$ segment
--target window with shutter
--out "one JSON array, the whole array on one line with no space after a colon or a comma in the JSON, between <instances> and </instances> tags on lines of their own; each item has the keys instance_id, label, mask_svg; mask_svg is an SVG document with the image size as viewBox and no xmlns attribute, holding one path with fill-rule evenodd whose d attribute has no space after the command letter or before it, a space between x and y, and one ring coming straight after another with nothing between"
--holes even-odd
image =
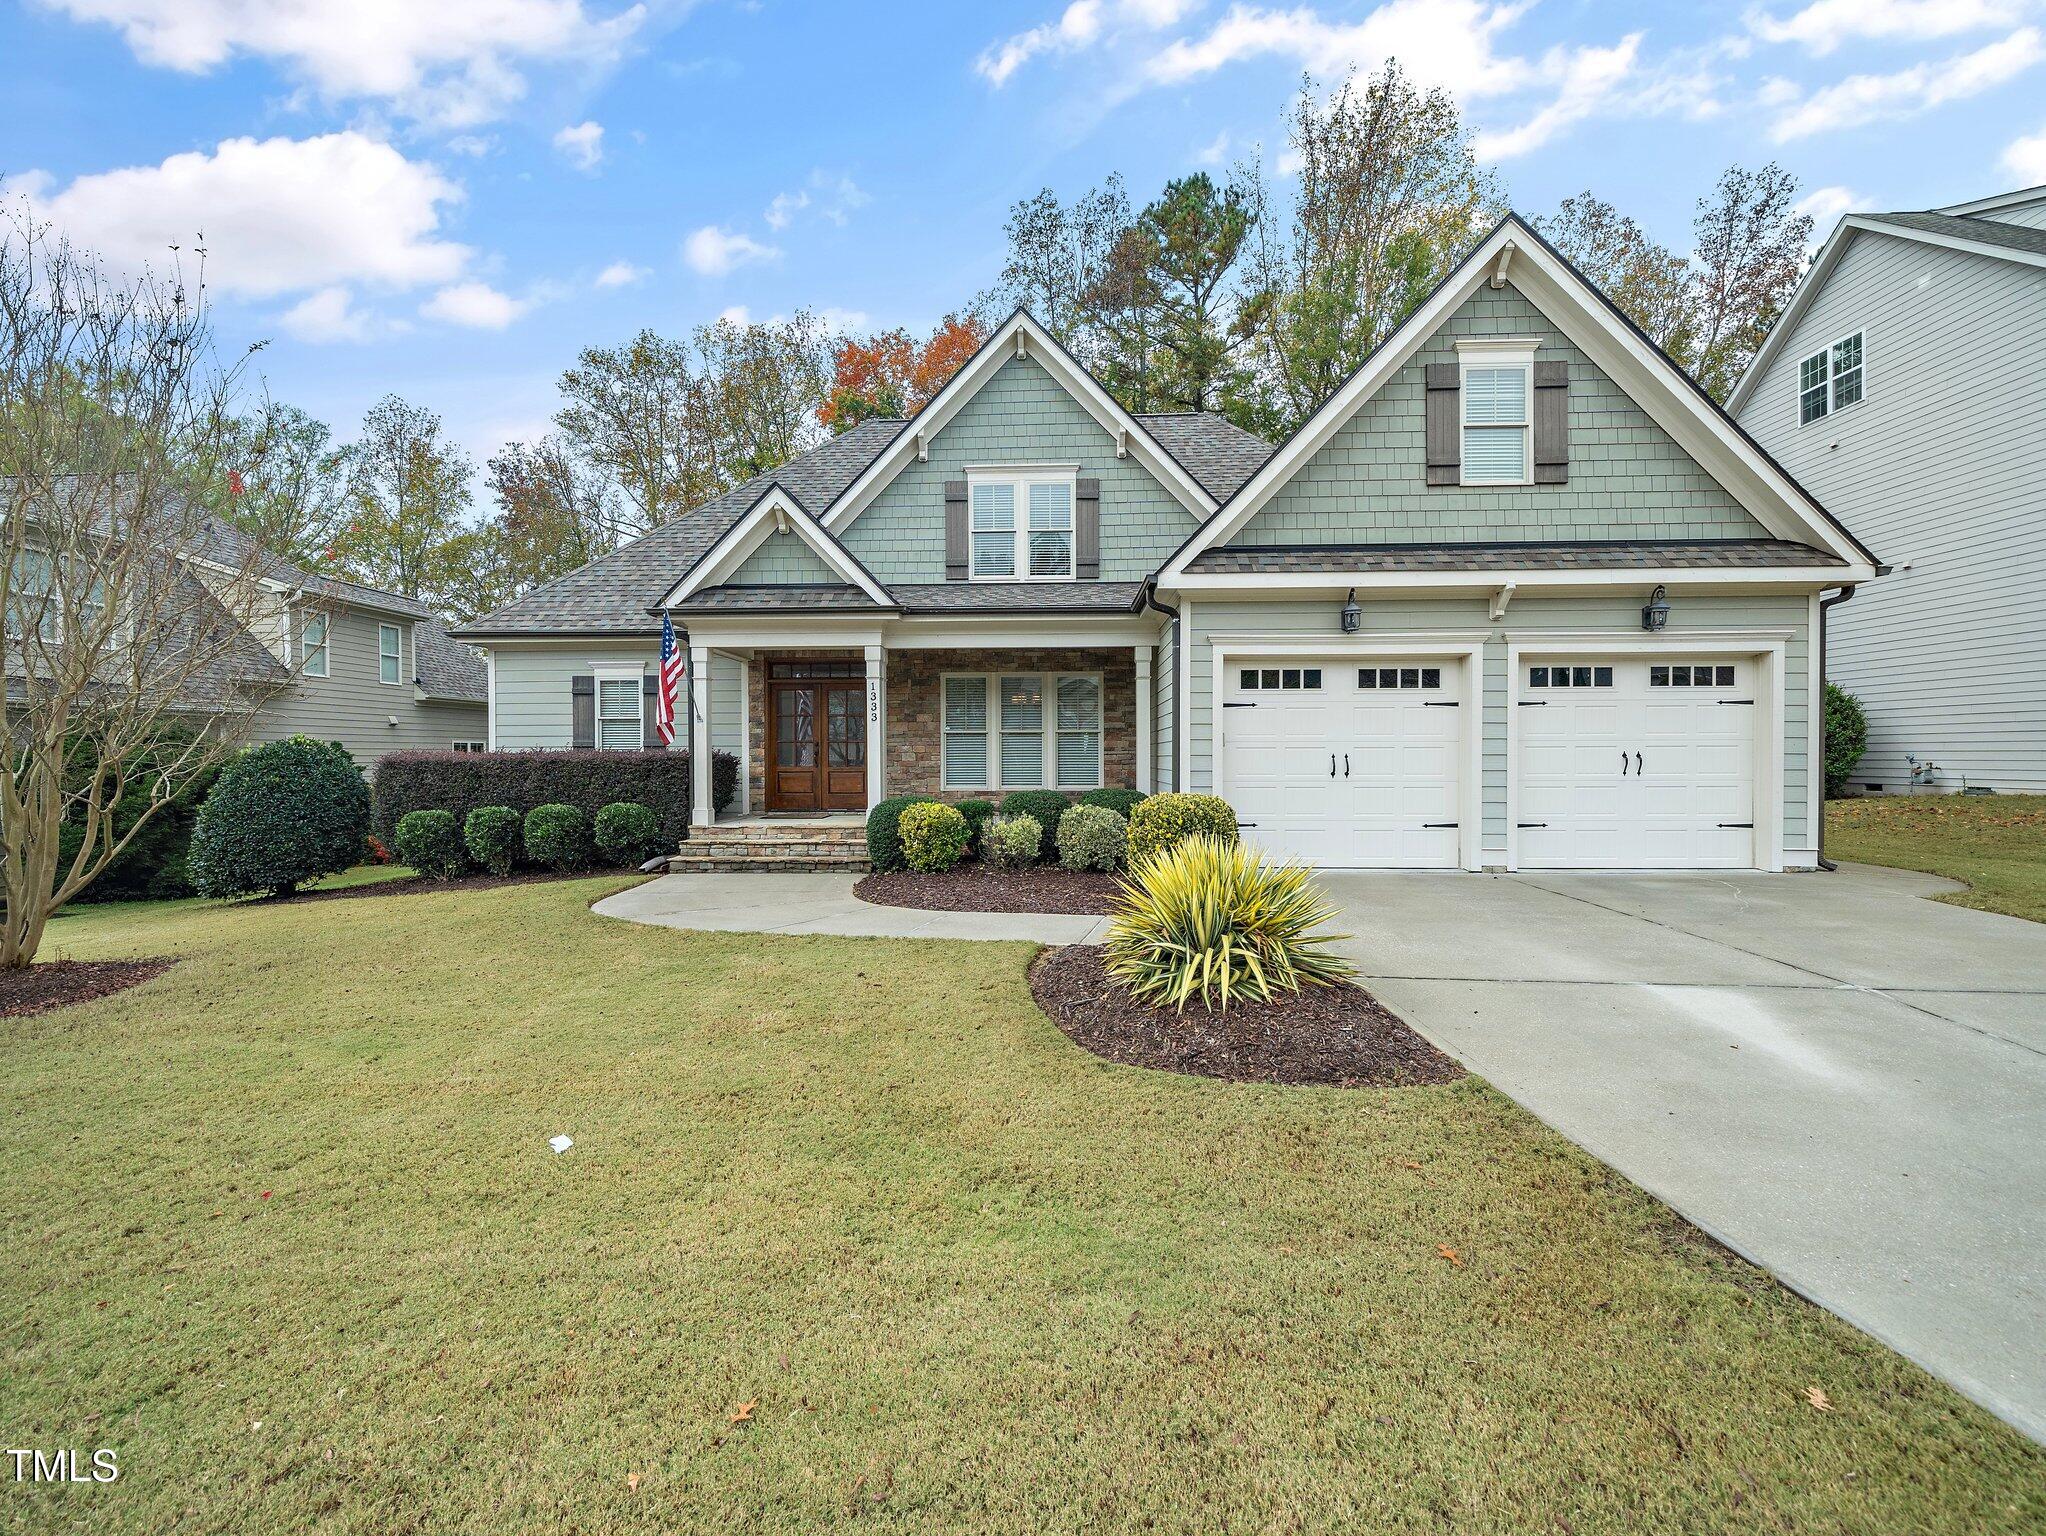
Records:
<instances>
[{"instance_id":1,"label":"window with shutter","mask_svg":"<svg viewBox=\"0 0 2046 1536\"><path fill-rule=\"evenodd\" d=\"M643 743L642 700L642 675L636 671L628 676L599 676L597 686L597 747L606 750L639 750Z\"/></svg>"},{"instance_id":2,"label":"window with shutter","mask_svg":"<svg viewBox=\"0 0 2046 1536\"><path fill-rule=\"evenodd\" d=\"M969 578L977 580L1071 580L1076 574L1076 474L1070 470L983 471L970 473Z\"/></svg>"},{"instance_id":3,"label":"window with shutter","mask_svg":"<svg viewBox=\"0 0 2046 1536\"><path fill-rule=\"evenodd\" d=\"M1461 450L1462 484L1525 484L1530 480L1531 362L1488 362L1466 364L1462 378L1463 426Z\"/></svg>"}]
</instances>

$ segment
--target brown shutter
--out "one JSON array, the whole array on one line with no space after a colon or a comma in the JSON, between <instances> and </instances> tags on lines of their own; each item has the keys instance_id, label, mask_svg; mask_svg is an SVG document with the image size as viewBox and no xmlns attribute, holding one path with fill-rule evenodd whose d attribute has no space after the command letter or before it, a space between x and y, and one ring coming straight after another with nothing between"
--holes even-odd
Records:
<instances>
[{"instance_id":1,"label":"brown shutter","mask_svg":"<svg viewBox=\"0 0 2046 1536\"><path fill-rule=\"evenodd\" d=\"M1100 575L1100 481L1095 478L1079 478L1076 483L1075 532L1075 574L1079 580L1098 580Z\"/></svg>"},{"instance_id":2,"label":"brown shutter","mask_svg":"<svg viewBox=\"0 0 2046 1536\"><path fill-rule=\"evenodd\" d=\"M946 581L966 580L969 572L968 487L965 480L944 481Z\"/></svg>"},{"instance_id":3,"label":"brown shutter","mask_svg":"<svg viewBox=\"0 0 2046 1536\"><path fill-rule=\"evenodd\" d=\"M595 680L593 675L578 675L571 678L572 725L571 747L582 749L594 748L596 741L596 715Z\"/></svg>"},{"instance_id":4,"label":"brown shutter","mask_svg":"<svg viewBox=\"0 0 2046 1536\"><path fill-rule=\"evenodd\" d=\"M643 748L649 750L660 750L664 746L659 735L656 717L657 705L658 677L653 673L646 673L643 678Z\"/></svg>"},{"instance_id":5,"label":"brown shutter","mask_svg":"<svg viewBox=\"0 0 2046 1536\"><path fill-rule=\"evenodd\" d=\"M1538 361L1534 366L1533 434L1535 466L1534 479L1536 484L1563 484L1568 482L1568 363L1561 361Z\"/></svg>"},{"instance_id":6,"label":"brown shutter","mask_svg":"<svg viewBox=\"0 0 2046 1536\"><path fill-rule=\"evenodd\" d=\"M1425 367L1425 410L1426 476L1429 486L1452 486L1460 483L1460 371L1457 363L1430 363Z\"/></svg>"}]
</instances>

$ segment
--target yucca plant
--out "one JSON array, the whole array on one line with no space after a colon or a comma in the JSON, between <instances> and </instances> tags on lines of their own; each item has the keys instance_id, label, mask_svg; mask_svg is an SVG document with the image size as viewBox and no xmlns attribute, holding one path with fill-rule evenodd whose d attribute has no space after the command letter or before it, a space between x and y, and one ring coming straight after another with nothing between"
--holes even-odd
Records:
<instances>
[{"instance_id":1,"label":"yucca plant","mask_svg":"<svg viewBox=\"0 0 2046 1536\"><path fill-rule=\"evenodd\" d=\"M1107 972L1141 1002L1183 1010L1191 996L1222 1010L1244 997L1269 1002L1280 992L1298 992L1304 984L1329 985L1351 974L1354 967L1327 948L1345 936L1321 930L1338 915L1313 885L1310 871L1297 865L1270 863L1241 845L1202 832L1136 864L1120 883L1105 948Z\"/></svg>"}]
</instances>

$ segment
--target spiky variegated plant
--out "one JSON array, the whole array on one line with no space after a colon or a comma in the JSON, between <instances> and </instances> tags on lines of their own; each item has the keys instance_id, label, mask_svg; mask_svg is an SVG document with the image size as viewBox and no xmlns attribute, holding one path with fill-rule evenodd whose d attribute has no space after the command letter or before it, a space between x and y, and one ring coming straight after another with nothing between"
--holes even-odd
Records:
<instances>
[{"instance_id":1,"label":"spiky variegated plant","mask_svg":"<svg viewBox=\"0 0 2046 1536\"><path fill-rule=\"evenodd\" d=\"M1144 1003L1181 1009L1193 995L1222 1010L1243 997L1269 1002L1278 992L1298 992L1303 984L1328 985L1352 973L1353 967L1327 948L1344 936L1322 930L1338 913L1313 886L1310 871L1297 865L1270 863L1241 846L1201 833L1139 863L1120 884L1105 951L1107 972Z\"/></svg>"}]
</instances>

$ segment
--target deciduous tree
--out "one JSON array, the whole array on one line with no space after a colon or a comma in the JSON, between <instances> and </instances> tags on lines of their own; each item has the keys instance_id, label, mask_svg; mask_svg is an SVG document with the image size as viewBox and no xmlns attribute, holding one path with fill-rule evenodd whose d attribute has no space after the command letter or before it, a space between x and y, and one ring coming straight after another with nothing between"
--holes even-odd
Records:
<instances>
[{"instance_id":1,"label":"deciduous tree","mask_svg":"<svg viewBox=\"0 0 2046 1536\"><path fill-rule=\"evenodd\" d=\"M1714 399L1723 403L1789 300L1805 270L1813 218L1796 210L1797 177L1773 162L1756 172L1729 166L1710 195L1699 200L1694 224L1697 326L1693 374Z\"/></svg>"},{"instance_id":2,"label":"deciduous tree","mask_svg":"<svg viewBox=\"0 0 2046 1536\"><path fill-rule=\"evenodd\" d=\"M348 454L334 442L331 428L299 408L265 398L254 409L228 423L222 440L219 473L209 479L218 512L274 553L299 565L315 568L331 562L335 542L348 520Z\"/></svg>"},{"instance_id":3,"label":"deciduous tree","mask_svg":"<svg viewBox=\"0 0 2046 1536\"><path fill-rule=\"evenodd\" d=\"M465 534L474 466L466 453L445 436L440 416L391 394L373 405L365 417L361 437L351 446L348 487L349 519L335 542L335 557L347 572L366 583L429 603L442 603L464 553L456 541Z\"/></svg>"},{"instance_id":4,"label":"deciduous tree","mask_svg":"<svg viewBox=\"0 0 2046 1536\"><path fill-rule=\"evenodd\" d=\"M948 314L929 338L919 341L904 328L841 340L836 349L830 396L818 413L820 422L839 434L867 419L916 415L986 340L989 329L979 317Z\"/></svg>"},{"instance_id":5,"label":"deciduous tree","mask_svg":"<svg viewBox=\"0 0 2046 1536\"><path fill-rule=\"evenodd\" d=\"M1587 192L1563 199L1554 215L1533 220L1537 230L1641 327L1651 340L1681 362L1694 356L1697 328L1697 302L1689 260L1654 241L1636 221L1618 213L1612 205Z\"/></svg>"}]
</instances>

